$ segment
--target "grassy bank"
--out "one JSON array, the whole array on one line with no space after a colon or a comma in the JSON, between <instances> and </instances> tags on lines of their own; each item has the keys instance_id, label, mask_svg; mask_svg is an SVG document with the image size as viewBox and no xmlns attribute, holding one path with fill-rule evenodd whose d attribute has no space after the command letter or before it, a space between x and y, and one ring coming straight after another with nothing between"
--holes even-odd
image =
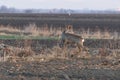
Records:
<instances>
[{"instance_id":1,"label":"grassy bank","mask_svg":"<svg viewBox=\"0 0 120 80\"><path fill-rule=\"evenodd\" d=\"M0 35L0 39L39 39L37 40L41 39L40 40L44 39L49 40L58 40L58 37L51 37L39 36L26 36L14 35Z\"/></svg>"}]
</instances>

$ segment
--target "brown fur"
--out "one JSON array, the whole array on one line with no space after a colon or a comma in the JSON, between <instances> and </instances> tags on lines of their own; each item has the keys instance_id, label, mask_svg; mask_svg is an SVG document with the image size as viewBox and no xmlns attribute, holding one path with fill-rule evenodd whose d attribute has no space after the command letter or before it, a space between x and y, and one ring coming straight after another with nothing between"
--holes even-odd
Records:
<instances>
[{"instance_id":1,"label":"brown fur","mask_svg":"<svg viewBox=\"0 0 120 80\"><path fill-rule=\"evenodd\" d=\"M84 38L83 40L82 36L76 34L68 33L64 31L63 32L61 36L61 45L65 47L66 47L66 45L70 43L73 44L77 44L78 49L79 47L79 52L81 52L83 47L83 42Z\"/></svg>"}]
</instances>

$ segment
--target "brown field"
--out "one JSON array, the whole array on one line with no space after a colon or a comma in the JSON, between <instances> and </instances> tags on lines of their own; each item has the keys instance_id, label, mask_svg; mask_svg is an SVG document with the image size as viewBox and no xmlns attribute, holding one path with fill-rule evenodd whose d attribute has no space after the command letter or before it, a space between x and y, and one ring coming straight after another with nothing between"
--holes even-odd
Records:
<instances>
[{"instance_id":1,"label":"brown field","mask_svg":"<svg viewBox=\"0 0 120 80\"><path fill-rule=\"evenodd\" d=\"M25 61L19 62L13 63L15 62L1 62L0 65L0 80L119 80L120 78L120 71L119 67L120 65L116 64L113 65L112 63L103 64L103 63L98 61L98 59L52 59L53 60L50 60L45 62L35 61L31 61L27 62ZM99 62L97 64L96 60Z\"/></svg>"},{"instance_id":2,"label":"brown field","mask_svg":"<svg viewBox=\"0 0 120 80\"><path fill-rule=\"evenodd\" d=\"M20 39L15 38L11 39L5 39L1 38L0 40L0 80L120 80L120 38L119 34L120 29L119 27L120 25L119 14L74 14L70 16L66 14L51 14L53 15L47 14L0 14L0 36L4 37L5 36L25 36L26 39ZM69 24L73 26L73 29L76 34L78 34L82 35L85 39L84 45L87 49L88 50L83 50L80 54L75 46L69 46L66 48L61 48L59 47L60 39L61 32L66 28L64 27L69 25ZM39 38L33 39L27 39L29 37L40 37L40 40ZM45 37L45 39L41 39L41 37ZM1 46L1 45L5 44L5 46Z\"/></svg>"},{"instance_id":3,"label":"brown field","mask_svg":"<svg viewBox=\"0 0 120 80\"><path fill-rule=\"evenodd\" d=\"M27 26L32 23L34 23L39 27L45 27L47 26L49 28L57 28L57 29L61 27L62 28L63 28L67 25L73 25L75 30L78 30L80 28L85 28L85 29L89 28L93 30L98 26L98 28L102 29L102 30L106 29L112 31L117 30L115 31L120 31L120 27L119 29L120 23L120 14L71 14L70 16L67 14L27 14L17 13L11 14L5 13L1 13L0 16L0 25L4 25L5 26L9 25L13 26L17 28L23 28Z\"/></svg>"}]
</instances>

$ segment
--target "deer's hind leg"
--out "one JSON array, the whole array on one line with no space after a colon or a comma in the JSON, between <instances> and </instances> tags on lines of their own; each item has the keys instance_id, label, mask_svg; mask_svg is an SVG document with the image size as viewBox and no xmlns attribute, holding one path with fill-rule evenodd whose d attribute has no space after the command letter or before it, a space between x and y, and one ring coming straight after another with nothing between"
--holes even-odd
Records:
<instances>
[{"instance_id":1,"label":"deer's hind leg","mask_svg":"<svg viewBox=\"0 0 120 80\"><path fill-rule=\"evenodd\" d=\"M80 54L82 51L82 46L79 44L77 44L79 51Z\"/></svg>"}]
</instances>

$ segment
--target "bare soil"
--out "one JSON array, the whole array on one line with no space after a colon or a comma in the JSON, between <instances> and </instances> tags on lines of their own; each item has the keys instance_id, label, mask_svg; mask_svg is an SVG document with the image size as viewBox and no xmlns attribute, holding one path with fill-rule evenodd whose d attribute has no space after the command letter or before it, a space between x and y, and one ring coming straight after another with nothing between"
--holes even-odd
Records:
<instances>
[{"instance_id":1,"label":"bare soil","mask_svg":"<svg viewBox=\"0 0 120 80\"><path fill-rule=\"evenodd\" d=\"M0 80L120 80L120 64L118 63L119 64L104 63L100 61L96 58L92 59L85 59L83 58L79 59L74 59L70 58L72 59L52 59L48 61L42 61L44 62L36 61L27 61L9 62L0 62Z\"/></svg>"}]
</instances>

